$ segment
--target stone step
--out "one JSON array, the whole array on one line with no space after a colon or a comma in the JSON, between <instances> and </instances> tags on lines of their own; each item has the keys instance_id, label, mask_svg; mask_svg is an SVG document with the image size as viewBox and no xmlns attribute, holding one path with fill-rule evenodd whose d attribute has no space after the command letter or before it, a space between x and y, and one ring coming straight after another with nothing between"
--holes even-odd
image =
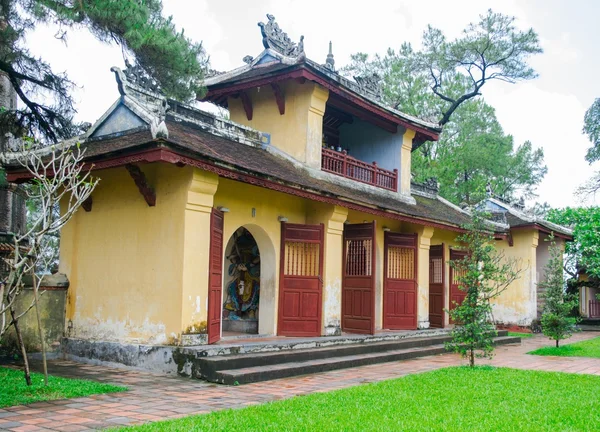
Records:
<instances>
[{"instance_id":1,"label":"stone step","mask_svg":"<svg viewBox=\"0 0 600 432\"><path fill-rule=\"evenodd\" d=\"M337 336L311 337L273 337L261 338L255 335L247 340L232 340L227 337L217 343L212 345L190 346L183 349L184 354L194 355L198 358L231 355L257 353L263 353L269 351L275 351L307 349L312 349L337 345L347 345L355 343L372 343L403 340L428 337L447 336L452 332L450 328L444 329L433 329L398 331L382 331L374 335L358 334L345 334Z\"/></svg>"},{"instance_id":2,"label":"stone step","mask_svg":"<svg viewBox=\"0 0 600 432\"><path fill-rule=\"evenodd\" d=\"M225 369L213 370L209 376L203 377L209 381L229 385L237 385L322 372L386 362L402 360L446 353L445 344L439 343L422 346L416 346L355 354L338 355L331 357L313 358L306 360L290 360L277 363L256 365ZM494 339L494 344L499 345L522 342L519 337L501 336Z\"/></svg>"},{"instance_id":3,"label":"stone step","mask_svg":"<svg viewBox=\"0 0 600 432\"><path fill-rule=\"evenodd\" d=\"M449 333L444 335L416 338L407 338L382 342L369 342L370 339L350 340L344 345L335 344L331 346L323 345L306 349L290 348L286 345L281 346L279 351L270 346L266 346L267 352L257 352L234 355L229 355L206 357L199 358L195 361L199 376L210 381L215 380L214 376L217 370L234 369L258 366L264 366L284 363L306 361L337 357L411 348L442 344L451 340ZM507 331L498 331L498 336L507 336Z\"/></svg>"},{"instance_id":4,"label":"stone step","mask_svg":"<svg viewBox=\"0 0 600 432\"><path fill-rule=\"evenodd\" d=\"M210 380L216 371L221 370L273 365L284 363L307 361L371 353L441 344L451 340L451 336L440 336L428 338L413 338L405 340L374 343L354 343L344 346L337 345L329 347L319 347L307 349L286 349L282 351L221 356L216 356L198 359L199 370L202 376Z\"/></svg>"}]
</instances>

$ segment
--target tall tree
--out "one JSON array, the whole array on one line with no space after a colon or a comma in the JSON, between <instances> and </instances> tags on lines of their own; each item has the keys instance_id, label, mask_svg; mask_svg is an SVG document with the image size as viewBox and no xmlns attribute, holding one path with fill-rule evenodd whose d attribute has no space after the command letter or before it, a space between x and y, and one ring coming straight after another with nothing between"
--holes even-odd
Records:
<instances>
[{"instance_id":1,"label":"tall tree","mask_svg":"<svg viewBox=\"0 0 600 432\"><path fill-rule=\"evenodd\" d=\"M513 137L505 134L496 117L494 109L482 100L472 100L464 103L455 113L453 120L446 125L438 143L428 149L429 154L418 151L414 153L413 169L416 181L422 181L429 177L436 177L440 183L440 195L457 204L474 205L484 198L486 189L491 189L495 195L508 200L515 200L522 197L528 198L534 195L534 189L547 172L542 149L534 149L529 141L515 147Z\"/></svg>"},{"instance_id":2,"label":"tall tree","mask_svg":"<svg viewBox=\"0 0 600 432\"><path fill-rule=\"evenodd\" d=\"M166 94L177 99L190 99L202 90L202 80L207 61L202 45L189 40L182 31L177 31L170 17L165 19L162 14L162 4L160 0L0 0L0 72L7 76L21 103L18 108L5 107L0 114L0 133L12 132L15 136L30 135L41 141L55 142L72 136L80 131L80 126L73 119L75 112L74 103L71 92L74 84L65 73L55 73L48 63L30 52L24 42L27 33L41 23L58 24L61 29L60 37L66 38L68 30L74 28L86 28L102 42L117 43L158 81Z\"/></svg>"},{"instance_id":3,"label":"tall tree","mask_svg":"<svg viewBox=\"0 0 600 432\"><path fill-rule=\"evenodd\" d=\"M529 56L541 52L537 35L533 30L519 31L514 26L514 18L495 13L490 10L476 23L467 25L460 38L448 42L440 30L429 27L424 33L422 50L417 51L408 43L402 44L399 50L388 49L385 55L370 57L364 53L354 53L348 66L342 69L343 73L354 76L376 74L381 78L383 102L404 112L443 125L443 131L438 142L425 142L413 155L413 172L417 181L422 181L430 177L437 177L440 183L440 195L457 204L472 204L480 200L488 185L497 195L508 200L533 197L535 187L546 173L542 149L534 149L530 141L516 147L511 136L505 134L496 117L494 109L479 98L483 85L492 80L515 82L536 77L535 71L527 63Z\"/></svg>"},{"instance_id":4,"label":"tall tree","mask_svg":"<svg viewBox=\"0 0 600 432\"><path fill-rule=\"evenodd\" d=\"M446 124L456 109L466 101L480 95L482 87L489 81L498 80L512 83L534 78L538 75L528 63L529 56L542 52L537 34L532 28L522 32L515 27L515 17L493 12L490 8L485 15L480 15L479 22L469 24L463 31L461 37L449 42L441 30L429 26L423 36L423 50L417 54L417 62L424 73L429 73L431 89L435 95L446 102L439 125ZM458 92L451 84L457 74L465 77L466 91Z\"/></svg>"},{"instance_id":5,"label":"tall tree","mask_svg":"<svg viewBox=\"0 0 600 432\"><path fill-rule=\"evenodd\" d=\"M600 160L600 98L597 98L585 113L584 120L583 133L587 135L592 145L588 150L585 157L587 161L591 163Z\"/></svg>"},{"instance_id":6,"label":"tall tree","mask_svg":"<svg viewBox=\"0 0 600 432\"><path fill-rule=\"evenodd\" d=\"M591 164L600 160L600 98L597 98L585 113L584 120L583 133L587 135L592 145L587 151L585 159ZM600 189L600 171L595 173L595 175L584 184L579 187L577 191L578 195L585 199L597 193Z\"/></svg>"},{"instance_id":7,"label":"tall tree","mask_svg":"<svg viewBox=\"0 0 600 432\"><path fill-rule=\"evenodd\" d=\"M393 106L413 115L424 114L427 119L433 114L428 110L420 109L417 113L415 102L425 102L425 93L422 89L427 88L438 101L434 109L437 120L442 126L449 122L453 114L463 103L480 95L483 87L487 82L498 80L513 83L534 78L538 75L528 63L529 57L542 52L537 34L532 28L522 32L515 27L515 17L508 16L488 10L486 14L480 16L478 22L469 24L458 38L449 42L442 31L431 26L424 31L421 51L414 50L410 44L404 43L397 52L390 48L384 57L377 56L370 63L364 53L354 54L350 65L343 69L346 74L376 73L382 78L387 88L385 96Z\"/></svg>"}]
</instances>

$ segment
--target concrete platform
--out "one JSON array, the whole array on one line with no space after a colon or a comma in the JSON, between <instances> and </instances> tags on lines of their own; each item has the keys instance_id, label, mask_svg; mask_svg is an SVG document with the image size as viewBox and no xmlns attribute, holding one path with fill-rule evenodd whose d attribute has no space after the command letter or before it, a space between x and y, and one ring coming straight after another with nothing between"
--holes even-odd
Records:
<instances>
[{"instance_id":1,"label":"concrete platform","mask_svg":"<svg viewBox=\"0 0 600 432\"><path fill-rule=\"evenodd\" d=\"M201 356L192 361L196 376L207 381L229 385L237 385L329 371L447 353L446 344L452 337L447 334L400 338L398 334L390 335L350 337L336 337L336 343L314 345L320 341L309 340L299 344L264 342L256 342L253 349L240 354ZM521 338L508 336L508 331L499 331L493 343L500 345L513 343L520 344Z\"/></svg>"}]
</instances>

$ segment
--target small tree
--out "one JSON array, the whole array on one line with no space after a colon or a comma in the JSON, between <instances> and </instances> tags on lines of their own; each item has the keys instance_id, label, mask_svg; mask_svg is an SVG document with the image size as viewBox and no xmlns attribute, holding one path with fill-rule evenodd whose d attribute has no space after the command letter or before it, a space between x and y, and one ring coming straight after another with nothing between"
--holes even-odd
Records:
<instances>
[{"instance_id":1,"label":"small tree","mask_svg":"<svg viewBox=\"0 0 600 432\"><path fill-rule=\"evenodd\" d=\"M493 321L491 301L499 296L513 281L517 279L522 270L519 261L514 259L506 259L503 254L498 252L493 245L493 238L482 213L475 211L473 217L472 223L466 227L468 231L456 239L465 245L461 248L468 254L461 260L450 261L450 264L454 271L461 290L466 292L466 298L448 313L456 325L452 332L452 341L447 344L448 348L461 354L464 358L468 358L470 367L475 366L475 358L491 358L493 351L493 339L497 334Z\"/></svg>"},{"instance_id":2,"label":"small tree","mask_svg":"<svg viewBox=\"0 0 600 432\"><path fill-rule=\"evenodd\" d=\"M559 347L559 341L571 337L574 332L577 331L576 325L580 318L571 316L572 309L578 307L578 300L577 296L566 291L563 269L563 248L557 245L552 235L549 240L551 244L549 248L550 258L545 267L545 274L542 280L539 284L540 289L545 291L543 298L545 302L541 319L542 333L555 341L556 347Z\"/></svg>"},{"instance_id":3,"label":"small tree","mask_svg":"<svg viewBox=\"0 0 600 432\"><path fill-rule=\"evenodd\" d=\"M39 203L40 211L36 213L23 234L17 233L13 234L13 251L5 261L9 271L0 279L0 338L13 326L18 346L23 357L26 383L31 385L27 355L18 320L27 313L31 308L35 307L41 341L44 369L47 385L47 371L45 357L45 346L42 334L40 315L37 306L41 276L38 269L45 269L48 264L47 246L49 239L63 227L91 194L98 181L90 176L89 169L83 166L83 151L73 142L38 149L34 149L30 140L25 140L18 152L9 152L0 154L0 163L5 164L19 163L30 174L32 187L27 188L28 199L35 199ZM33 276L34 299L23 311L16 311L16 302L24 288L24 278L27 274ZM64 206L59 214L55 210L61 202Z\"/></svg>"}]
</instances>

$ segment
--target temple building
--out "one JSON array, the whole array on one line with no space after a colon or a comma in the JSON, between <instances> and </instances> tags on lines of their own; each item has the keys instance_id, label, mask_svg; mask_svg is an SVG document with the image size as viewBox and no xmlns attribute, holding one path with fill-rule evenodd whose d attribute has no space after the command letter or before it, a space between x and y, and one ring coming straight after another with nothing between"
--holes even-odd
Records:
<instances>
[{"instance_id":1,"label":"temple building","mask_svg":"<svg viewBox=\"0 0 600 432\"><path fill-rule=\"evenodd\" d=\"M342 77L336 70L331 48L323 64L306 58L302 38L295 44L279 27L270 14L266 23L259 23L264 50L255 57L245 56L242 66L224 73L211 72L205 81L207 92L202 98L230 111L228 120L164 97L159 86L137 67L113 68L121 97L85 134L64 143L85 149L85 159L101 183L61 233L60 271L69 277L65 326L66 337L81 343L114 342L122 344L203 345L247 334L261 336L312 337L449 327L448 309L463 298L448 261L462 257L456 239L470 220L470 214L440 197L435 180L422 185L411 182L411 155L422 143L439 139L440 126L403 113L382 103L378 76ZM495 302L494 320L507 324L527 325L539 315L537 284L548 255L545 239L552 231L561 241L572 238L569 230L532 217L513 206L491 197L485 206L494 213L495 245L508 257L520 258L525 271ZM9 181L26 182L27 174L16 166L8 169Z\"/></svg>"}]
</instances>

